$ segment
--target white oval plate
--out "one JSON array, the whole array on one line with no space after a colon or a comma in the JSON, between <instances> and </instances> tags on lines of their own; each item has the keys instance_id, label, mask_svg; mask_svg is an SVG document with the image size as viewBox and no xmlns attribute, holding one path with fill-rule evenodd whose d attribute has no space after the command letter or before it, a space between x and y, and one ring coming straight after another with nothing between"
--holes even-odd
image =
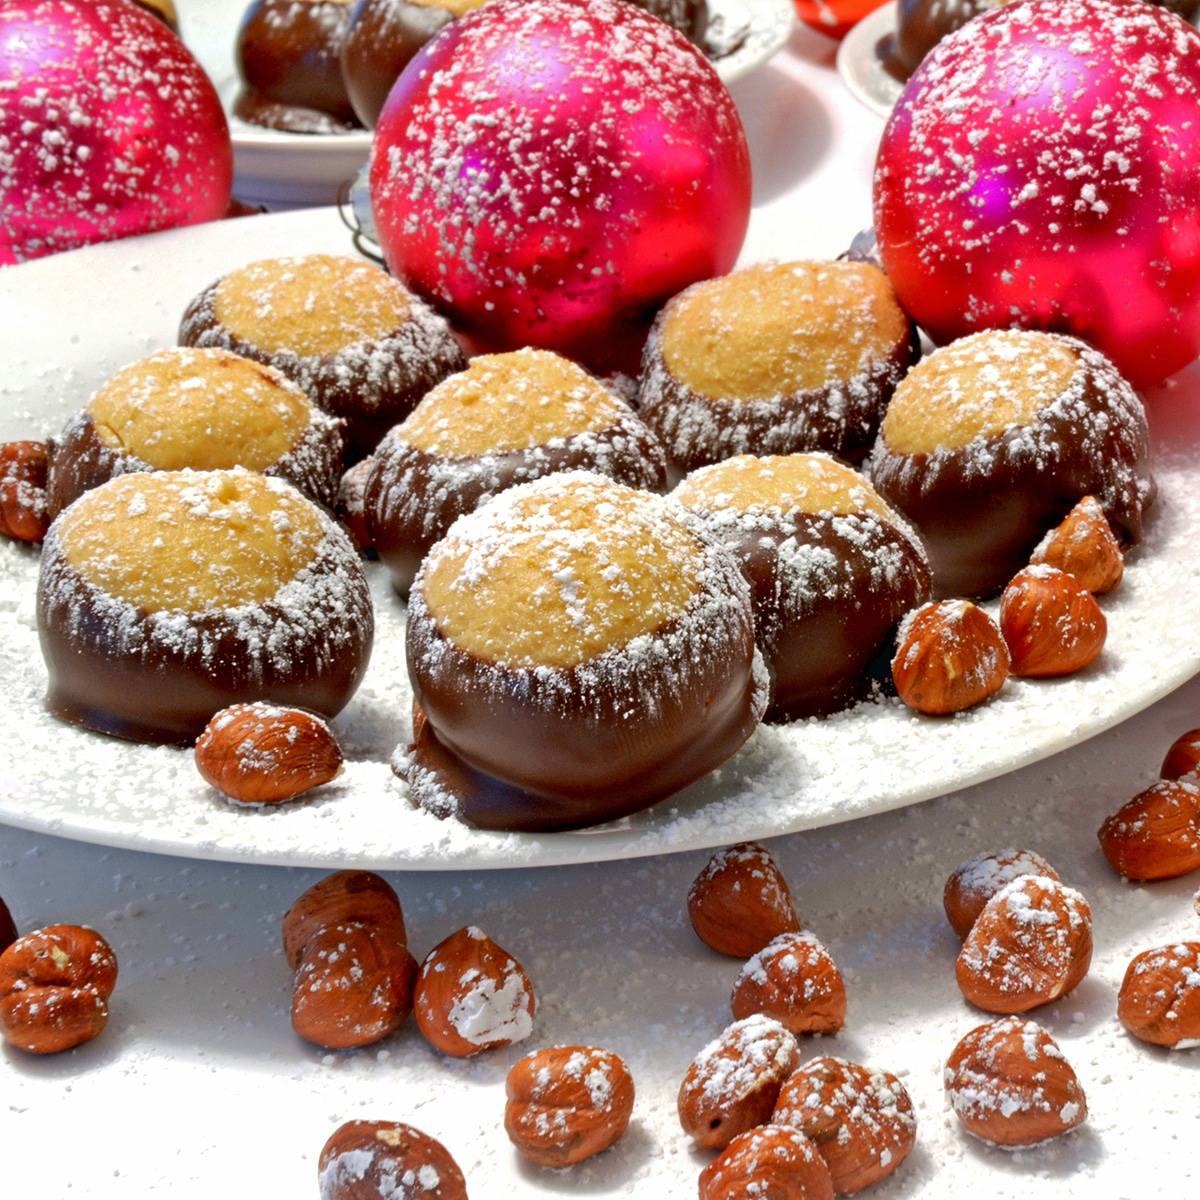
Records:
<instances>
[{"instance_id":1,"label":"white oval plate","mask_svg":"<svg viewBox=\"0 0 1200 1200\"><path fill-rule=\"evenodd\" d=\"M888 117L904 89L904 84L885 69L878 50L881 40L895 31L897 0L890 1L873 11L856 24L839 45L836 59L838 72L845 86L858 101L881 117ZM1194 23L1200 26L1200 14Z\"/></svg>"},{"instance_id":2,"label":"white oval plate","mask_svg":"<svg viewBox=\"0 0 1200 1200\"><path fill-rule=\"evenodd\" d=\"M845 86L858 101L881 117L888 117L905 86L884 68L877 49L881 40L895 31L896 0L890 1L871 12L854 26L839 45L836 59L838 72Z\"/></svg>"},{"instance_id":3,"label":"white oval plate","mask_svg":"<svg viewBox=\"0 0 1200 1200\"><path fill-rule=\"evenodd\" d=\"M217 86L229 118L235 156L235 194L245 202L276 207L296 207L336 203L341 186L352 179L369 156L373 134L366 130L334 135L302 135L261 128L236 119L231 108L239 86L234 54L237 29L249 0L185 0L180 5L182 35ZM764 64L786 43L796 19L792 0L710 0L710 31L717 44L732 47L711 60L720 77L728 84Z\"/></svg>"},{"instance_id":4,"label":"white oval plate","mask_svg":"<svg viewBox=\"0 0 1200 1200\"><path fill-rule=\"evenodd\" d=\"M34 625L35 551L0 544L0 821L94 842L197 857L300 865L419 869L512 867L633 857L767 837L912 804L1004 773L1091 737L1146 707L1200 670L1200 572L1195 569L1195 537L1200 515L1200 372L1191 372L1152 400L1162 500L1119 591L1104 602L1111 636L1101 662L1075 679L1034 684L1011 681L996 701L951 720L924 719L896 704L863 705L829 720L760 729L737 757L719 772L648 813L596 831L537 836L483 833L412 810L386 763L396 743L407 738L410 692L404 667L403 612L376 563L371 573L377 608L376 648L366 683L335 727L350 760L345 776L310 799L272 811L235 810L199 781L188 752L122 743L57 723L40 708L45 681ZM54 432L98 383L127 361L174 341L178 317L190 297L226 270L263 255L348 250L347 235L332 209L229 221L74 252L0 272L0 440ZM829 226L815 220L778 229L773 243L781 255L816 256L841 250Z\"/></svg>"}]
</instances>

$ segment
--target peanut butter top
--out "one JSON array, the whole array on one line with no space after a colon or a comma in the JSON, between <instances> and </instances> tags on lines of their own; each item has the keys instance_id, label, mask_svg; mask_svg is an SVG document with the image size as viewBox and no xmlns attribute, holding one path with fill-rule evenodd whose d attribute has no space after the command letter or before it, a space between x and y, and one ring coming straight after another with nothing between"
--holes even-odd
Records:
<instances>
[{"instance_id":1,"label":"peanut butter top","mask_svg":"<svg viewBox=\"0 0 1200 1200\"><path fill-rule=\"evenodd\" d=\"M670 500L584 473L565 473L512 489L457 523L428 556L417 583L427 609L442 634L455 645L487 661L513 667L570 668L663 628L686 611L702 586L706 549L687 523L684 510Z\"/></svg>"},{"instance_id":2,"label":"peanut butter top","mask_svg":"<svg viewBox=\"0 0 1200 1200\"><path fill-rule=\"evenodd\" d=\"M122 475L85 494L65 511L58 524L60 543L67 563L83 578L107 594L147 613L170 611L195 612L260 603L270 599L315 560L324 538L325 522L318 508L283 482L238 469L229 471L139 473Z\"/></svg>"},{"instance_id":3,"label":"peanut butter top","mask_svg":"<svg viewBox=\"0 0 1200 1200\"><path fill-rule=\"evenodd\" d=\"M546 350L524 349L513 352L475 357L464 371L451 376L430 391L400 427L400 438L417 449L446 458L467 458L489 453L522 450L578 435L609 429L629 413L627 408L595 378L571 361Z\"/></svg>"},{"instance_id":4,"label":"peanut butter top","mask_svg":"<svg viewBox=\"0 0 1200 1200\"><path fill-rule=\"evenodd\" d=\"M268 353L290 351L303 357L333 354L357 343L380 340L396 332L410 316L410 296L405 287L377 266L350 258L328 255L259 260L223 277L216 287L213 312L217 320L240 339Z\"/></svg>"},{"instance_id":5,"label":"peanut butter top","mask_svg":"<svg viewBox=\"0 0 1200 1200\"><path fill-rule=\"evenodd\" d=\"M246 468L261 472L279 461L296 445L313 420L313 410L305 394L278 371L221 350L180 348L162 351L125 367L96 392L87 406L98 438L107 447L129 453L157 470Z\"/></svg>"},{"instance_id":6,"label":"peanut butter top","mask_svg":"<svg viewBox=\"0 0 1200 1200\"><path fill-rule=\"evenodd\" d=\"M909 325L885 275L869 263L839 262L763 263L693 286L670 302L661 332L663 358L670 373L695 392L713 400L733 402L758 401L850 383L891 356L909 335Z\"/></svg>"},{"instance_id":7,"label":"peanut butter top","mask_svg":"<svg viewBox=\"0 0 1200 1200\"><path fill-rule=\"evenodd\" d=\"M1012 426L1029 425L1041 410L1052 404L1068 389L1081 365L1075 347L1056 335L1034 331L996 330L970 335L941 348L915 366L896 388L882 425L882 438L887 449L897 454L918 454L962 447L978 439L999 435Z\"/></svg>"}]
</instances>

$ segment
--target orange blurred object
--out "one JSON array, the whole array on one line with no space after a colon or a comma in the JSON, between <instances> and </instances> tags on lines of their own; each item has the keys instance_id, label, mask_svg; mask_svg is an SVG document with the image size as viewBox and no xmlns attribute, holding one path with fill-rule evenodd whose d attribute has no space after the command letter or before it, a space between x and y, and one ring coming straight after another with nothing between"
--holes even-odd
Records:
<instances>
[{"instance_id":1,"label":"orange blurred object","mask_svg":"<svg viewBox=\"0 0 1200 1200\"><path fill-rule=\"evenodd\" d=\"M887 0L794 0L800 18L806 25L820 33L836 40L842 39L857 22L883 4Z\"/></svg>"}]
</instances>

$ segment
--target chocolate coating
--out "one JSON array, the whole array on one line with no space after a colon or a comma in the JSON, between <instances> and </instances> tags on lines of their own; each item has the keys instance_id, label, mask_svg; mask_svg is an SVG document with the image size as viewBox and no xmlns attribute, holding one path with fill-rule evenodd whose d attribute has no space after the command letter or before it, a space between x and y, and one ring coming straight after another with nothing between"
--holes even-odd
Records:
<instances>
[{"instance_id":1,"label":"chocolate coating","mask_svg":"<svg viewBox=\"0 0 1200 1200\"><path fill-rule=\"evenodd\" d=\"M871 515L745 512L734 520L708 518L714 533L734 553L751 587L757 643L772 674L772 702L764 720L778 722L833 713L861 699L868 686L873 659L890 643L897 625L907 612L930 599L933 574L916 538Z\"/></svg>"},{"instance_id":2,"label":"chocolate coating","mask_svg":"<svg viewBox=\"0 0 1200 1200\"><path fill-rule=\"evenodd\" d=\"M60 436L52 441L46 495L48 512L51 520L81 495L119 475L154 470L152 466L131 453L105 444L98 435L91 415L84 410L69 422ZM336 502L342 463L341 433L336 422L324 420L319 424L308 425L301 441L276 463L261 472L284 479L315 501L331 509Z\"/></svg>"},{"instance_id":3,"label":"chocolate coating","mask_svg":"<svg viewBox=\"0 0 1200 1200\"><path fill-rule=\"evenodd\" d=\"M288 351L269 352L237 336L217 319L214 305L219 279L192 300L181 319L179 345L222 348L274 367L298 384L314 404L345 421L343 434L347 464L369 455L389 429L408 415L425 393L447 376L466 367L466 358L443 319L416 297L410 298L410 313L402 326L383 340L358 342L332 354L301 355Z\"/></svg>"},{"instance_id":4,"label":"chocolate coating","mask_svg":"<svg viewBox=\"0 0 1200 1200\"><path fill-rule=\"evenodd\" d=\"M640 672L598 688L579 670L553 669L553 707L514 699L529 690L529 672L510 670L475 658L444 639L415 594L409 609L409 670L414 689L414 743L396 766L418 804L444 815L454 815L477 828L537 832L587 827L633 814L686 787L730 758L754 731L766 706L765 681L752 669L755 653L748 611L725 628L689 639L682 652L691 668L679 675L663 657ZM431 649L439 662L436 672L424 667ZM665 640L678 630L666 628L660 635Z\"/></svg>"},{"instance_id":5,"label":"chocolate coating","mask_svg":"<svg viewBox=\"0 0 1200 1200\"><path fill-rule=\"evenodd\" d=\"M662 491L666 483L665 455L656 437L630 414L630 420L596 433L583 434L532 448L450 460L407 444L394 429L378 447L365 494L365 511L370 540L390 572L395 589L405 596L428 549L445 535L455 520L506 489L553 473L575 469L590 470L641 490Z\"/></svg>"},{"instance_id":6,"label":"chocolate coating","mask_svg":"<svg viewBox=\"0 0 1200 1200\"><path fill-rule=\"evenodd\" d=\"M885 500L914 522L925 543L933 570L935 593L942 596L986 597L999 591L1025 565L1038 542L1086 495L1097 496L1109 520L1127 543L1139 542L1145 513L1157 493L1149 467L1148 430L1140 402L1105 357L1076 339L1069 339L1082 362L1076 395L1043 408L1028 426L1013 426L998 435L977 439L965 446L915 454L892 453L881 433L868 466L869 477Z\"/></svg>"},{"instance_id":7,"label":"chocolate coating","mask_svg":"<svg viewBox=\"0 0 1200 1200\"><path fill-rule=\"evenodd\" d=\"M366 579L345 533L331 526L314 562L306 569L304 585L308 600L302 612L273 600L254 607L254 613L217 609L193 613L146 614L107 595L71 567L56 536L57 522L45 542L37 600L39 637L49 676L46 707L58 719L122 738L143 742L191 744L216 712L232 704L257 700L297 706L331 718L345 706L363 679L373 640L373 612Z\"/></svg>"},{"instance_id":8,"label":"chocolate coating","mask_svg":"<svg viewBox=\"0 0 1200 1200\"><path fill-rule=\"evenodd\" d=\"M709 16L707 0L630 0L634 4L674 28L698 46L705 49Z\"/></svg>"},{"instance_id":9,"label":"chocolate coating","mask_svg":"<svg viewBox=\"0 0 1200 1200\"><path fill-rule=\"evenodd\" d=\"M664 352L663 329L670 312L669 304L656 318L645 347L638 412L663 441L673 468L681 475L742 453L769 455L821 450L853 464L866 457L894 387L920 356L919 334L910 321L903 338L856 379L833 383L821 388L787 393L766 399L722 400L700 394L671 371Z\"/></svg>"},{"instance_id":10,"label":"chocolate coating","mask_svg":"<svg viewBox=\"0 0 1200 1200\"><path fill-rule=\"evenodd\" d=\"M454 18L452 11L434 4L415 4L407 0L357 0L340 51L340 65L347 92L358 119L369 128L373 128L396 79L424 44Z\"/></svg>"},{"instance_id":11,"label":"chocolate coating","mask_svg":"<svg viewBox=\"0 0 1200 1200\"><path fill-rule=\"evenodd\" d=\"M297 126L286 124L289 110L314 111L351 126L356 120L341 74L338 53L349 22L350 4L333 0L254 0L244 15L238 35L237 50L239 69L248 89L235 108L236 115L245 120L301 132L325 132L303 127L304 117L297 118Z\"/></svg>"}]
</instances>

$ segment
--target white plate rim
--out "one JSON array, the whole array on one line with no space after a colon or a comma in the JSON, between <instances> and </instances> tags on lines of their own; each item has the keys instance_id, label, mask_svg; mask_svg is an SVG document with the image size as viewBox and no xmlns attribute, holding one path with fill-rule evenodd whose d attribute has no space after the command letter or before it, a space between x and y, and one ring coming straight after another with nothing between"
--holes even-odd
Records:
<instances>
[{"instance_id":1,"label":"white plate rim","mask_svg":"<svg viewBox=\"0 0 1200 1200\"><path fill-rule=\"evenodd\" d=\"M423 856L391 841L380 853L350 846L293 846L271 826L285 814L233 813L237 838L219 841L189 833L181 837L146 828L132 829L100 813L50 814L33 794L24 794L12 768L0 774L0 821L29 830L114 846L195 858L302 866L356 866L408 870L471 869L572 864L704 848L750 838L762 839L896 809L968 787L1038 761L1099 734L1143 710L1200 671L1200 641L1193 639L1172 645L1145 685L1077 720L1073 718L1034 746L1011 747L967 767L922 760L922 777L877 796L839 795L836 807L819 797L825 808L780 820L774 810L747 812L745 780L753 789L764 754L784 752L769 733L716 776L622 828L543 836L465 833L449 852ZM265 253L306 252L345 244L346 235L333 208L214 224L91 248L0 271L0 330L6 329L14 378L23 371L38 383L51 369L57 378L72 373L71 351L62 347L61 325L52 344L64 352L51 366L39 359L37 372L21 360L18 348L32 339L19 325L21 314L37 308L57 314L65 296L87 303L86 289L141 276L157 311L173 320L181 305L176 274L149 270L155 262L168 261L181 272L193 253L204 267L191 266L187 289L206 283L228 264ZM845 732L836 719L814 725L803 737L833 739L840 756ZM1187 461L1186 493L1200 507L1200 459ZM1200 615L1200 578L1181 589L1175 605L1193 603ZM959 726L957 720L940 726L951 743L964 727L972 744L979 725ZM1164 550L1164 568L1188 548L1178 536ZM1113 675L1107 674L1086 695L1112 692ZM1036 703L1059 718L1052 691ZM1190 378L1190 391L1200 395L1200 370ZM5 436L20 436L10 414ZM96 329L87 336L107 339L110 330ZM1118 607L1131 585L1116 594ZM155 344L164 344L170 335L162 332ZM898 720L914 720L900 708ZM352 803L335 797L328 804ZM1193 514L1190 506L1177 520ZM213 802L214 811L229 811Z\"/></svg>"},{"instance_id":2,"label":"white plate rim","mask_svg":"<svg viewBox=\"0 0 1200 1200\"><path fill-rule=\"evenodd\" d=\"M880 117L887 118L905 86L885 70L875 50L880 39L895 30L897 0L889 0L856 23L839 45L836 57L836 67L843 84L859 103ZM896 93L890 102L885 102L878 93L885 88Z\"/></svg>"},{"instance_id":3,"label":"white plate rim","mask_svg":"<svg viewBox=\"0 0 1200 1200\"><path fill-rule=\"evenodd\" d=\"M274 150L291 154L306 150L320 157L341 157L358 152L365 158L371 147L373 131L364 129L338 134L303 134L255 126L236 117L232 110L232 99L240 83L226 71L216 71L210 63L205 64L222 98L234 148L259 151ZM713 0L709 10L744 9L749 15L750 33L745 42L728 54L709 61L725 84L741 78L766 63L787 43L797 19L792 0Z\"/></svg>"}]
</instances>

